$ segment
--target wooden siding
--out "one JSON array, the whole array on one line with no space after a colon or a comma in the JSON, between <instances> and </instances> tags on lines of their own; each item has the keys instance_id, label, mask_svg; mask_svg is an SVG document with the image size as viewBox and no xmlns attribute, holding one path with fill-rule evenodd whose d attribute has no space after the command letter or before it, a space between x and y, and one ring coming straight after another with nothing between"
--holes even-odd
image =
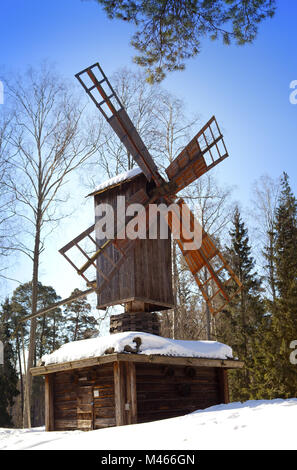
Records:
<instances>
[{"instance_id":1,"label":"wooden siding","mask_svg":"<svg viewBox=\"0 0 297 470\"><path fill-rule=\"evenodd\" d=\"M179 416L223 402L221 394L219 379L216 368L204 367L203 368L182 366L170 366L136 363L137 398L138 423L145 422Z\"/></svg>"},{"instance_id":2,"label":"wooden siding","mask_svg":"<svg viewBox=\"0 0 297 470\"><path fill-rule=\"evenodd\" d=\"M118 272L114 275L109 284L98 296L97 308L101 308L134 300L142 301L146 303L151 311L160 310L173 307L174 303L173 298L171 274L171 241L169 237L168 239L162 240L158 239L154 240L147 239L143 240L138 239L135 243L135 247L129 253L126 260L120 267ZM140 189L146 188L147 181L144 175L140 174L131 181L120 185L95 196L95 209L98 204L107 203L116 209L117 196L125 196L127 199ZM116 263L119 258L119 253L111 244L105 253ZM99 269L106 274L110 268L110 263L102 255L98 261L100 261ZM99 286L102 281L102 277L97 273L97 285ZM102 244L103 240L99 241L96 234L96 239L97 243Z\"/></svg>"},{"instance_id":3,"label":"wooden siding","mask_svg":"<svg viewBox=\"0 0 297 470\"><path fill-rule=\"evenodd\" d=\"M54 424L53 428L56 430L70 430L74 429L87 430L102 428L115 425L114 389L113 370L112 363L100 366L80 369L67 372L58 372L53 375L53 406Z\"/></svg>"},{"instance_id":4,"label":"wooden siding","mask_svg":"<svg viewBox=\"0 0 297 470\"><path fill-rule=\"evenodd\" d=\"M220 367L201 367L184 364L180 365L166 363L162 364L124 360L95 366L65 371L58 371L46 377L46 430L89 430L136 423L146 422L179 416L220 403L228 403L228 392L227 371ZM126 358L133 356L125 354Z\"/></svg>"}]
</instances>

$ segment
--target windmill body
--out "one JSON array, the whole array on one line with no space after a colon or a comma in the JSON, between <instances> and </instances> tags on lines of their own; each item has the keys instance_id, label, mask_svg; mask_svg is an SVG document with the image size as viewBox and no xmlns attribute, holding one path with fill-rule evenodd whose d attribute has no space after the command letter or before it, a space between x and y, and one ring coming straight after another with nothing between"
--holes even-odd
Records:
<instances>
[{"instance_id":1,"label":"windmill body","mask_svg":"<svg viewBox=\"0 0 297 470\"><path fill-rule=\"evenodd\" d=\"M111 316L111 333L133 330L142 331L158 334L159 332L157 316L149 313L174 308L172 285L171 260L171 236L165 239L156 238L152 239L147 236L142 239L138 239L128 253L125 260L104 290L97 295L97 309L104 309L110 306L121 305L124 315ZM141 170L137 171L133 170L124 174L120 175L102 184L93 192L95 209L95 231L96 241L98 245L102 242L98 234L96 212L97 207L108 204L114 213L113 223L116 224L117 215L122 208L120 202L128 200L140 190L146 190L147 180ZM96 285L100 286L104 275L108 276L110 259L117 264L120 254L114 245L110 244L106 250L106 257L100 255L97 260Z\"/></svg>"}]
</instances>

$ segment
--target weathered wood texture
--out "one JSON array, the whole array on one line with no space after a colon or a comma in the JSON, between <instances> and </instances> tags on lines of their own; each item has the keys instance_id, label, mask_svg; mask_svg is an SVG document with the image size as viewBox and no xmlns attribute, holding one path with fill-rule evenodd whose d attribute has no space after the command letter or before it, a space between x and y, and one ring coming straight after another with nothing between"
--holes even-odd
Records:
<instances>
[{"instance_id":1,"label":"weathered wood texture","mask_svg":"<svg viewBox=\"0 0 297 470\"><path fill-rule=\"evenodd\" d=\"M114 353L101 356L94 357L54 364L50 364L46 366L39 366L30 369L32 376L36 376L45 375L60 371L68 371L111 363L118 361L126 361L158 364L177 365L181 365L197 367L210 367L232 369L234 368L239 369L244 367L244 362L231 359L211 359L207 358L185 357L168 356L158 355L143 355L135 354Z\"/></svg>"},{"instance_id":2,"label":"weathered wood texture","mask_svg":"<svg viewBox=\"0 0 297 470\"><path fill-rule=\"evenodd\" d=\"M219 384L220 396L221 402L226 404L229 403L229 396L228 377L228 371L224 369L217 369L218 378Z\"/></svg>"},{"instance_id":3,"label":"weathered wood texture","mask_svg":"<svg viewBox=\"0 0 297 470\"><path fill-rule=\"evenodd\" d=\"M164 364L153 364L145 362L135 362L127 360L66 371L56 372L46 376L46 430L87 430L145 422L178 416L182 415L217 404L228 402L228 387L226 370L219 367L200 367L188 365ZM133 355L126 355L127 359Z\"/></svg>"},{"instance_id":4,"label":"weathered wood texture","mask_svg":"<svg viewBox=\"0 0 297 470\"><path fill-rule=\"evenodd\" d=\"M45 378L45 427L46 431L50 431L54 430L54 389L53 385L54 381L54 376L52 375L47 375Z\"/></svg>"},{"instance_id":5,"label":"weathered wood texture","mask_svg":"<svg viewBox=\"0 0 297 470\"><path fill-rule=\"evenodd\" d=\"M110 333L112 334L121 332L134 331L145 332L157 335L159 335L159 329L160 325L158 316L156 312L129 312L121 314L110 316Z\"/></svg>"},{"instance_id":6,"label":"weathered wood texture","mask_svg":"<svg viewBox=\"0 0 297 470\"><path fill-rule=\"evenodd\" d=\"M113 367L112 363L100 366L80 369L67 372L58 372L54 374L54 430L68 430L75 429L88 430L102 428L110 426L115 426L114 388Z\"/></svg>"},{"instance_id":7,"label":"weathered wood texture","mask_svg":"<svg viewBox=\"0 0 297 470\"><path fill-rule=\"evenodd\" d=\"M133 248L129 253L125 261L111 280L108 285L98 296L97 308L105 308L106 306L118 304L136 300L145 302L149 311L155 311L173 307L174 303L173 297L171 275L171 252L170 237L167 239L137 239ZM117 199L118 196L125 196L127 200L140 189L146 188L147 181L144 175L140 174L131 181L122 183L121 185L107 190L95 196L95 209L100 204L109 204L113 207L116 215ZM110 266L109 260L103 256L98 257L99 268L104 274L108 273ZM112 244L106 249L106 253L116 264L120 255ZM97 284L99 287L103 280L99 273L97 273ZM98 239L98 229L96 235L96 240L99 245L102 245L103 241ZM96 216L95 223L100 218Z\"/></svg>"},{"instance_id":8,"label":"weathered wood texture","mask_svg":"<svg viewBox=\"0 0 297 470\"><path fill-rule=\"evenodd\" d=\"M192 412L198 409L203 409L216 404L222 403L218 376L216 368L203 368L183 366L167 366L136 363L138 423L145 422L179 416Z\"/></svg>"}]
</instances>

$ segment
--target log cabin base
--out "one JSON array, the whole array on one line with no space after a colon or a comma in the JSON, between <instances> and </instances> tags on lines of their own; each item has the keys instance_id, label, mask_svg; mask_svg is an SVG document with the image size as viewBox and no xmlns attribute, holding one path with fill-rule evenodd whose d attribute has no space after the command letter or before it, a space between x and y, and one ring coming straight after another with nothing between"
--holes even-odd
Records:
<instances>
[{"instance_id":1,"label":"log cabin base","mask_svg":"<svg viewBox=\"0 0 297 470\"><path fill-rule=\"evenodd\" d=\"M159 356L155 355L149 356L138 354L112 354L71 362L38 367L31 369L32 376L45 375L45 417L46 431L79 430L86 431L108 427L147 422L184 415L193 411L229 401L227 372L228 368L242 368L243 362L228 360Z\"/></svg>"}]
</instances>

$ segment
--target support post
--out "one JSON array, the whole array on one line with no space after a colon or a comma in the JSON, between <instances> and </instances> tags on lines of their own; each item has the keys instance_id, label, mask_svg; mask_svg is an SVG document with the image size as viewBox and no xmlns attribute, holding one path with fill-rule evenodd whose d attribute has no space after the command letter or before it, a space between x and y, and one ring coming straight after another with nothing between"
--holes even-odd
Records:
<instances>
[{"instance_id":1,"label":"support post","mask_svg":"<svg viewBox=\"0 0 297 470\"><path fill-rule=\"evenodd\" d=\"M119 361L115 361L114 364L114 386L115 402L115 406L116 426L126 425L125 414L125 397L126 393L125 386L124 367L124 363Z\"/></svg>"},{"instance_id":2,"label":"support post","mask_svg":"<svg viewBox=\"0 0 297 470\"><path fill-rule=\"evenodd\" d=\"M45 377L45 430L48 431L53 431L54 429L54 413L53 392L53 375L48 373Z\"/></svg>"},{"instance_id":3,"label":"support post","mask_svg":"<svg viewBox=\"0 0 297 470\"><path fill-rule=\"evenodd\" d=\"M218 368L218 378L220 394L220 398L222 403L227 404L229 403L229 396L228 377L228 370L224 368Z\"/></svg>"},{"instance_id":4,"label":"support post","mask_svg":"<svg viewBox=\"0 0 297 470\"><path fill-rule=\"evenodd\" d=\"M128 405L128 409L126 410L127 416L127 424L137 424L137 405L136 382L136 377L135 364L132 362L126 362L126 404Z\"/></svg>"}]
</instances>

